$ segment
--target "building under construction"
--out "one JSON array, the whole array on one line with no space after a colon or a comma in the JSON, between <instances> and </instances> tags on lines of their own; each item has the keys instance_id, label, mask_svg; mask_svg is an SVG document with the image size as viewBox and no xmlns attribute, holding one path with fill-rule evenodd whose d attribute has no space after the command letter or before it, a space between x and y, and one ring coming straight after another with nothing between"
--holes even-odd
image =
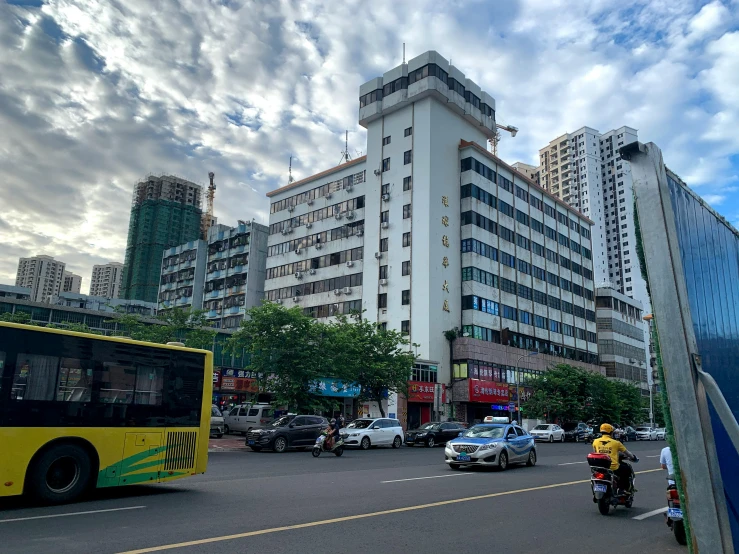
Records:
<instances>
[{"instance_id":1,"label":"building under construction","mask_svg":"<svg viewBox=\"0 0 739 554\"><path fill-rule=\"evenodd\" d=\"M150 176L135 184L130 220L121 291L121 298L157 302L163 251L168 248L201 238L202 208L202 198L203 190L201 186L181 178L169 175Z\"/></svg>"}]
</instances>

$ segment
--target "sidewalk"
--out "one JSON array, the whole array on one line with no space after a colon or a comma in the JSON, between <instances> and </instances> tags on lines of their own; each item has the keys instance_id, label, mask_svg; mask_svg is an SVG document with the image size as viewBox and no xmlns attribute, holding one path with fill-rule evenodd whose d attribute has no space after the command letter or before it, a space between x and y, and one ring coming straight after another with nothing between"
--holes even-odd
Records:
<instances>
[{"instance_id":1,"label":"sidewalk","mask_svg":"<svg viewBox=\"0 0 739 554\"><path fill-rule=\"evenodd\" d=\"M246 451L250 451L245 445L245 438L241 436L231 435L224 435L221 439L211 438L209 440L209 446L208 451L211 452Z\"/></svg>"}]
</instances>

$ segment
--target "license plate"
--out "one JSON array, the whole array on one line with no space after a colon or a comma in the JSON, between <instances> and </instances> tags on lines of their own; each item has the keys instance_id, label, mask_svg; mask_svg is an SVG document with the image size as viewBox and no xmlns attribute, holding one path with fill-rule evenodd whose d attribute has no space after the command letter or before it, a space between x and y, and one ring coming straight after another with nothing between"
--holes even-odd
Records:
<instances>
[{"instance_id":1,"label":"license plate","mask_svg":"<svg viewBox=\"0 0 739 554\"><path fill-rule=\"evenodd\" d=\"M320 437L316 439L316 443L319 444L322 442L322 438Z\"/></svg>"},{"instance_id":2,"label":"license plate","mask_svg":"<svg viewBox=\"0 0 739 554\"><path fill-rule=\"evenodd\" d=\"M465 454L461 454L457 456L457 461L463 462L464 461L471 461L471 457L469 455Z\"/></svg>"},{"instance_id":3,"label":"license plate","mask_svg":"<svg viewBox=\"0 0 739 554\"><path fill-rule=\"evenodd\" d=\"M667 514L670 519L675 520L682 520L683 518L682 510L677 508L669 508Z\"/></svg>"},{"instance_id":4,"label":"license plate","mask_svg":"<svg viewBox=\"0 0 739 554\"><path fill-rule=\"evenodd\" d=\"M255 443L255 441L253 440L249 440L248 443L250 445L254 445Z\"/></svg>"},{"instance_id":5,"label":"license plate","mask_svg":"<svg viewBox=\"0 0 739 554\"><path fill-rule=\"evenodd\" d=\"M593 488L594 492L601 492L605 493L607 490L607 486L605 485L599 484L595 484Z\"/></svg>"}]
</instances>

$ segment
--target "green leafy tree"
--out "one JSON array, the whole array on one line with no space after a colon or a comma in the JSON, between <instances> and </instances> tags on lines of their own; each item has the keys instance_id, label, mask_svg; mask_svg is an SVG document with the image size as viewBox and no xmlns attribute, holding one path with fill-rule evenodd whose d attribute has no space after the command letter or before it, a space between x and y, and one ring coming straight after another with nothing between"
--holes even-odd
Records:
<instances>
[{"instance_id":1,"label":"green leafy tree","mask_svg":"<svg viewBox=\"0 0 739 554\"><path fill-rule=\"evenodd\" d=\"M85 324L77 323L71 323L64 322L57 324L51 324L47 325L47 328L51 328L60 329L77 332L91 334L102 335L103 333L99 331L91 329L90 327Z\"/></svg>"},{"instance_id":2,"label":"green leafy tree","mask_svg":"<svg viewBox=\"0 0 739 554\"><path fill-rule=\"evenodd\" d=\"M23 312L18 312L12 313L6 312L1 314L0 315L0 321L14 323L31 325L35 325L35 323L31 321L31 317L30 314Z\"/></svg>"},{"instance_id":3,"label":"green leafy tree","mask_svg":"<svg viewBox=\"0 0 739 554\"><path fill-rule=\"evenodd\" d=\"M206 349L211 349L217 331L210 327L203 310L184 310L180 308L174 308L160 313L156 317L154 322L148 322L138 315L121 313L115 320L120 330L117 334L138 340L163 344L170 342L182 342L188 347Z\"/></svg>"},{"instance_id":4,"label":"green leafy tree","mask_svg":"<svg viewBox=\"0 0 739 554\"><path fill-rule=\"evenodd\" d=\"M333 333L326 325L305 314L300 307L288 308L272 303L266 303L250 310L238 331L228 339L226 346L230 352L248 352L250 361L247 368L257 373L260 390L269 389L274 395L275 403L302 411L315 411L334 406L336 401L316 394L316 386L321 377L339 377L334 370L330 353L332 349L326 347Z\"/></svg>"},{"instance_id":5,"label":"green leafy tree","mask_svg":"<svg viewBox=\"0 0 739 554\"><path fill-rule=\"evenodd\" d=\"M407 395L408 382L416 356L410 349L412 345L406 337L396 330L383 330L358 314L349 318L342 316L334 323L328 326L331 343L329 347L337 375L349 382L360 386L360 400L373 401L377 403L382 417L386 415L381 402L389 392Z\"/></svg>"}]
</instances>

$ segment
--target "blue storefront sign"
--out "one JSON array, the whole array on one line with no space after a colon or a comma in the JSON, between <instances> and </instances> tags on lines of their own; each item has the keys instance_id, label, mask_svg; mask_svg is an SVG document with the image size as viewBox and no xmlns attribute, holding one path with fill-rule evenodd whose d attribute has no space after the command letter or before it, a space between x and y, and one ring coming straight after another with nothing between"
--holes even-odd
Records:
<instances>
[{"instance_id":1,"label":"blue storefront sign","mask_svg":"<svg viewBox=\"0 0 739 554\"><path fill-rule=\"evenodd\" d=\"M314 393L323 396L334 397L355 398L359 396L361 389L357 384L348 384L338 379L322 378L315 383L313 390Z\"/></svg>"}]
</instances>

